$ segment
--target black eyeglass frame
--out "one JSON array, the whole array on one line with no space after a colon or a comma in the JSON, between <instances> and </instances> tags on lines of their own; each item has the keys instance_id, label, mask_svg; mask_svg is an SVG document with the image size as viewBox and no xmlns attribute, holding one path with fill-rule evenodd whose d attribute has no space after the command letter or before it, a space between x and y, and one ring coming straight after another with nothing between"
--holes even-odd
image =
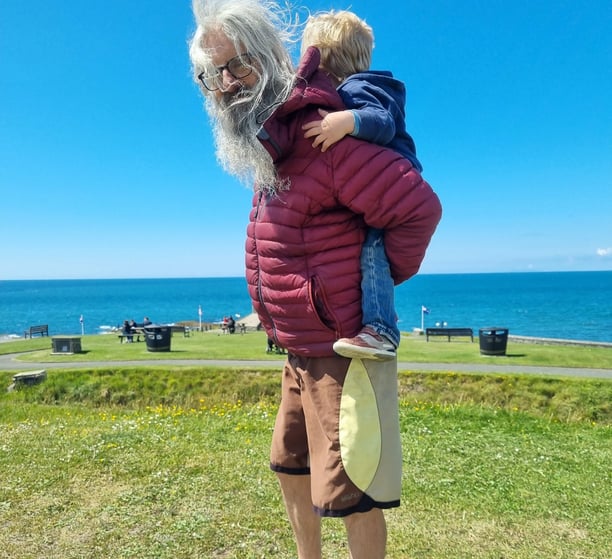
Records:
<instances>
[{"instance_id":1,"label":"black eyeglass frame","mask_svg":"<svg viewBox=\"0 0 612 559\"><path fill-rule=\"evenodd\" d=\"M216 67L216 73L212 76L206 76L204 71L197 75L198 79L207 90L212 92L221 89L221 86L211 85L217 83L225 70L227 70L231 76L238 80L249 76L253 71L253 67L251 55L248 53L243 53L235 56L228 60L225 65ZM240 61L240 65L249 71L245 73L241 73L238 75L232 71L231 67L236 61Z\"/></svg>"}]
</instances>

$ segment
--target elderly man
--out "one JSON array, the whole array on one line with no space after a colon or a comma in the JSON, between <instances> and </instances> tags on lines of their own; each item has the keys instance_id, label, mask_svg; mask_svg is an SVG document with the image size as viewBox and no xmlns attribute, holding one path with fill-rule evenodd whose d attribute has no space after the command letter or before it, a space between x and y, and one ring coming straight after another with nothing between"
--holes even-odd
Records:
<instances>
[{"instance_id":1,"label":"elderly man","mask_svg":"<svg viewBox=\"0 0 612 559\"><path fill-rule=\"evenodd\" d=\"M383 509L399 506L401 489L401 455L397 397L397 361L384 362L352 360L336 355L331 347L338 337L353 336L361 329L360 254L366 226L383 229L394 282L402 282L417 273L442 211L437 197L411 164L393 151L348 137L321 154L304 135L303 124L318 118L317 109L342 110L342 102L326 75L319 70L319 52L309 48L295 71L285 45L288 36L272 3L257 0L193 0L197 27L189 48L195 78L200 85L213 128L219 161L231 174L255 184L246 245L247 281L253 304L270 339L289 352L282 376L282 395L273 435L270 466L277 474L291 525L294 531L300 559L321 558L320 516L343 517L346 526L351 559L379 559L385 556L386 528Z\"/></svg>"}]
</instances>

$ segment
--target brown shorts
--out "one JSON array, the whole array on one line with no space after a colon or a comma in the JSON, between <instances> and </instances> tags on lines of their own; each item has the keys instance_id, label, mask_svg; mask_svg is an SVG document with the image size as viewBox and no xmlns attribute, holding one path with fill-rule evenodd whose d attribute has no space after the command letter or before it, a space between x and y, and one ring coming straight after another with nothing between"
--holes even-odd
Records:
<instances>
[{"instance_id":1,"label":"brown shorts","mask_svg":"<svg viewBox=\"0 0 612 559\"><path fill-rule=\"evenodd\" d=\"M311 475L311 495L315 511L322 516L344 516L377 508L383 509L399 506L401 490L401 472L402 460L399 427L397 365L395 360L384 362L337 357L321 358L306 358L289 355L283 371L282 398L274 430L271 453L271 467L275 472L298 475Z\"/></svg>"}]
</instances>

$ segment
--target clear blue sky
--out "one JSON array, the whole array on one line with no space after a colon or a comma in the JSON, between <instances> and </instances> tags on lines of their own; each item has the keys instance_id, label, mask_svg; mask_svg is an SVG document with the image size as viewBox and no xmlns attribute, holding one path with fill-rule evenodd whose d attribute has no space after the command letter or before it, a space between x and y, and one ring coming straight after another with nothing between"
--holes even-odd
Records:
<instances>
[{"instance_id":1,"label":"clear blue sky","mask_svg":"<svg viewBox=\"0 0 612 559\"><path fill-rule=\"evenodd\" d=\"M0 13L0 279L242 276L244 235L251 199L251 192L218 168L202 100L190 76L187 42L194 27L189 0L61 0L1 0ZM391 70L408 85L407 121L425 169L424 175L442 199L445 214L421 270L425 273L587 270L612 270L612 3L608 0L571 1L563 0L393 0L311 0L298 5L314 10L351 8L375 29L374 68Z\"/></svg>"}]
</instances>

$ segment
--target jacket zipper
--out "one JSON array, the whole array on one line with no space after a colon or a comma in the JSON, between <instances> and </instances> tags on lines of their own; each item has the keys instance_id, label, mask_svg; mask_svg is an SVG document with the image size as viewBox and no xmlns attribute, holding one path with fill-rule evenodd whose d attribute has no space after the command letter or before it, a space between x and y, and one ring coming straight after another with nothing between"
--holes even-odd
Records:
<instances>
[{"instance_id":1,"label":"jacket zipper","mask_svg":"<svg viewBox=\"0 0 612 559\"><path fill-rule=\"evenodd\" d=\"M273 333L273 339L276 345L280 347L277 337L275 323L266 307L266 305L263 299L261 287L261 272L259 264L259 258L257 249L255 248L255 253L257 256L257 294L258 300L262 309L268 317L269 321L272 325ZM256 223L259 223L259 218L260 208L264 200L264 194L261 190L259 193L254 219ZM257 245L256 227L254 227L254 235L253 240L256 248Z\"/></svg>"}]
</instances>

